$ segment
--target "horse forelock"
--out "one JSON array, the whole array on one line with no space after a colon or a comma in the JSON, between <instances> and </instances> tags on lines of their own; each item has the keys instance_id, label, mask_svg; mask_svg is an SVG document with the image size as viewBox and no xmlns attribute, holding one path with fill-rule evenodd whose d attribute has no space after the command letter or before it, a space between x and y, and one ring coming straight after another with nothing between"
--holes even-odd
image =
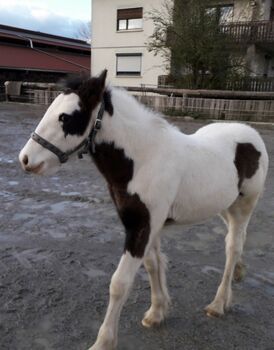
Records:
<instances>
[{"instance_id":1,"label":"horse forelock","mask_svg":"<svg viewBox=\"0 0 274 350\"><path fill-rule=\"evenodd\" d=\"M63 113L59 116L65 136L70 135L83 135L85 131L89 124L92 113L99 104L103 101L105 105L105 109L111 117L113 114L113 107L111 97L111 93L110 89L104 87L101 82L99 78L93 77L95 78L84 79L80 77L73 78L75 79L70 78L65 82L63 90L63 94L66 96L72 94L76 94L79 98L79 104L80 110L78 107L73 111L69 114Z\"/></svg>"}]
</instances>

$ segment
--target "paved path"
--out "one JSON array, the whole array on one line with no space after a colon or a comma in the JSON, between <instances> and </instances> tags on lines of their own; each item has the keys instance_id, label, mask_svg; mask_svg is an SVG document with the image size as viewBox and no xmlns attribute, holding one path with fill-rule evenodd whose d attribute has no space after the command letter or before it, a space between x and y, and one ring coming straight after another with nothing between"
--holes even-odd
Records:
<instances>
[{"instance_id":1,"label":"paved path","mask_svg":"<svg viewBox=\"0 0 274 350\"><path fill-rule=\"evenodd\" d=\"M64 166L58 174L48 178L28 176L21 171L17 159L18 153L43 113L43 107L1 103L0 108L0 297L0 350L86 350L94 341L106 308L109 281L122 252L124 234L103 180L89 159L77 160ZM121 317L119 350L274 350L274 131L262 126L260 130L270 153L270 170L265 193L251 221L245 252L245 261L248 266L248 273L245 281L234 286L234 308L224 319L208 319L201 310L212 300L221 277L224 263L224 242L225 229L218 217L203 224L183 228L179 226L167 226L163 240L163 247L169 258L168 282L173 303L169 318L160 328L153 330L144 329L139 322L149 305L149 289L147 276L143 268L138 275L135 285ZM194 131L201 123L177 123L187 133Z\"/></svg>"}]
</instances>

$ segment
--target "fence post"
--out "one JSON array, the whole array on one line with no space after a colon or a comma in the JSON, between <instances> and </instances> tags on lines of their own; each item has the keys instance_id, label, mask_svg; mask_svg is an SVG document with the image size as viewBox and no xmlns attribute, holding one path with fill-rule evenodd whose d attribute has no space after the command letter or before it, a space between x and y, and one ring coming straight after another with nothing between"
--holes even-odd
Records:
<instances>
[{"instance_id":1,"label":"fence post","mask_svg":"<svg viewBox=\"0 0 274 350\"><path fill-rule=\"evenodd\" d=\"M185 113L186 113L187 99L187 94L185 93L183 93L182 102L182 112Z\"/></svg>"}]
</instances>

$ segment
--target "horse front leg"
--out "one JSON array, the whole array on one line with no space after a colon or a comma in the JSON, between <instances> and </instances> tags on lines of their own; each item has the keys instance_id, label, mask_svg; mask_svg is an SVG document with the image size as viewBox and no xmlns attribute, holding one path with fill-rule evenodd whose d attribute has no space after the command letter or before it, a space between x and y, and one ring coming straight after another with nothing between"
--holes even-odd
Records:
<instances>
[{"instance_id":1,"label":"horse front leg","mask_svg":"<svg viewBox=\"0 0 274 350\"><path fill-rule=\"evenodd\" d=\"M112 350L116 348L118 340L118 329L120 314L123 306L127 299L128 294L131 287L134 281L135 276L139 268L142 263L142 258L137 258L133 257L129 252L126 252L121 258L119 265L112 277L109 290L110 294L109 303L104 321L100 328L95 344L88 350Z\"/></svg>"},{"instance_id":2,"label":"horse front leg","mask_svg":"<svg viewBox=\"0 0 274 350\"><path fill-rule=\"evenodd\" d=\"M126 231L125 252L121 259L117 269L112 278L110 286L110 296L109 303L104 321L100 328L96 342L89 350L111 350L116 349L118 337L118 327L120 315L123 306L126 301L130 289L134 281L137 272L151 248L155 243L158 234L166 219L168 210L165 206L154 207L153 211L149 211L147 207L137 194L132 195L124 195L120 203L114 195L118 208L118 212Z\"/></svg>"}]
</instances>

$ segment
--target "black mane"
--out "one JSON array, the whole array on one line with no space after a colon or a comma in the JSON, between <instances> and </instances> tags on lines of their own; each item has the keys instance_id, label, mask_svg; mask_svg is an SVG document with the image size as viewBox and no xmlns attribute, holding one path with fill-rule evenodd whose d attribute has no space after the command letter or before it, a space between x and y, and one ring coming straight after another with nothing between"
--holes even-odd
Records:
<instances>
[{"instance_id":1,"label":"black mane","mask_svg":"<svg viewBox=\"0 0 274 350\"><path fill-rule=\"evenodd\" d=\"M113 114L113 107L111 99L111 92L109 88L104 88L102 96L98 96L98 92L100 91L100 87L98 82L98 78L94 77L91 78L85 74L81 74L79 75L71 75L62 81L61 82L61 88L64 93L67 94L74 92L80 97L84 109L88 111L92 111L96 106L96 104L91 102L89 98L91 96L93 101L96 95L99 97L95 99L99 103L103 98L105 105L105 109L111 117Z\"/></svg>"}]
</instances>

